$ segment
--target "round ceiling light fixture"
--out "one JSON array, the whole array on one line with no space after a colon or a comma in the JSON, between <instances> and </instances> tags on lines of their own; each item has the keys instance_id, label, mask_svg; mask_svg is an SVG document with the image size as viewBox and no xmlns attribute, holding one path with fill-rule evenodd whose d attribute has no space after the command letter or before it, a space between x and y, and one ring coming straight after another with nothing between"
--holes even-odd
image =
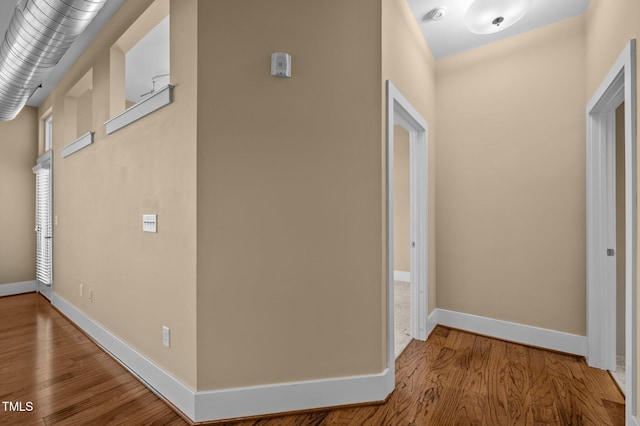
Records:
<instances>
[{"instance_id":1,"label":"round ceiling light fixture","mask_svg":"<svg viewBox=\"0 0 640 426\"><path fill-rule=\"evenodd\" d=\"M531 7L533 0L475 0L468 9L464 17L466 25L471 32L478 34L492 34L510 27L524 17Z\"/></svg>"},{"instance_id":2,"label":"round ceiling light fixture","mask_svg":"<svg viewBox=\"0 0 640 426\"><path fill-rule=\"evenodd\" d=\"M447 11L447 9L443 7L436 7L429 11L425 17L426 19L435 21L439 21L443 19L446 15Z\"/></svg>"}]
</instances>

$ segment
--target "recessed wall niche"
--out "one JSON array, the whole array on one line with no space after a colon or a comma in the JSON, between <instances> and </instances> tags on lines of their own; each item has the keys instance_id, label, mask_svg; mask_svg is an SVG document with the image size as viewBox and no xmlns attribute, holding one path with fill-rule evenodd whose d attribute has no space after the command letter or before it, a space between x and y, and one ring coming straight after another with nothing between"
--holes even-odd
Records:
<instances>
[{"instance_id":1,"label":"recessed wall niche","mask_svg":"<svg viewBox=\"0 0 640 426\"><path fill-rule=\"evenodd\" d=\"M110 116L114 117L137 104L147 99L170 84L170 24L169 17L170 5L169 0L155 0L143 13L123 34L112 47L110 53Z\"/></svg>"},{"instance_id":2,"label":"recessed wall niche","mask_svg":"<svg viewBox=\"0 0 640 426\"><path fill-rule=\"evenodd\" d=\"M86 72L66 94L64 100L64 137L67 145L63 147L61 152L63 158L68 156L93 143L93 67Z\"/></svg>"},{"instance_id":3,"label":"recessed wall niche","mask_svg":"<svg viewBox=\"0 0 640 426\"><path fill-rule=\"evenodd\" d=\"M92 68L77 81L77 83L66 93L64 105L65 111L64 115L65 117L64 129L65 141L70 142L76 139L86 133L92 131L93 93L93 70Z\"/></svg>"}]
</instances>

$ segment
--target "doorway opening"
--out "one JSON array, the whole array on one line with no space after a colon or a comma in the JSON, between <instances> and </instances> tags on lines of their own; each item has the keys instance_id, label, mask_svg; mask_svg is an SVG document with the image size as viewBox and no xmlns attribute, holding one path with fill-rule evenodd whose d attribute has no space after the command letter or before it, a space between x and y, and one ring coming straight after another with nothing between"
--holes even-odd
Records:
<instances>
[{"instance_id":1,"label":"doorway opening","mask_svg":"<svg viewBox=\"0 0 640 426\"><path fill-rule=\"evenodd\" d=\"M51 301L52 296L53 274L53 239L52 206L52 151L49 151L37 160L37 165L32 169L36 176L36 203L35 222L36 244L36 290Z\"/></svg>"},{"instance_id":2,"label":"doorway opening","mask_svg":"<svg viewBox=\"0 0 640 426\"><path fill-rule=\"evenodd\" d=\"M618 350L624 349L626 409L626 420L629 425L637 414L636 399L637 392L636 375L636 231L637 227L636 192L636 41L631 39L589 102L586 111L587 135L586 153L587 243L587 320L588 364L593 367L615 371ZM622 313L618 301L624 298L624 326L620 325ZM616 111L625 118L617 123L619 127L616 132ZM624 284L624 296L618 290L618 284ZM624 278L618 283L617 276L623 273ZM619 147L616 151L616 133L619 140ZM621 338L624 329L624 345L620 342Z\"/></svg>"},{"instance_id":3,"label":"doorway opening","mask_svg":"<svg viewBox=\"0 0 640 426\"><path fill-rule=\"evenodd\" d=\"M403 204L408 200L408 212L402 213L409 218L407 246L408 266L405 259L405 266L410 270L397 272L410 272L408 277L403 273L397 278L408 279L410 304L408 327L409 339L426 340L428 307L428 131L428 127L425 120L391 81L387 81L387 130L386 134L387 146L386 182L387 196L387 278L386 282L387 298L387 366L391 373L395 372L396 345L395 330L395 295L396 267L395 258L401 254L395 251L395 216L394 199L400 194L395 194L395 155L396 149L395 136L405 137L408 146L402 146L402 141L398 141L399 147L409 150L405 154L408 167L405 175L408 180L408 198Z\"/></svg>"},{"instance_id":4,"label":"doorway opening","mask_svg":"<svg viewBox=\"0 0 640 426\"><path fill-rule=\"evenodd\" d=\"M625 362L626 349L625 334L626 325L625 320L626 303L625 286L625 269L626 265L625 258L626 245L625 226L625 160L624 129L625 125L624 114L624 101L615 111L615 236L616 240L615 249L616 271L616 368L611 374L622 392L626 393Z\"/></svg>"},{"instance_id":5,"label":"doorway opening","mask_svg":"<svg viewBox=\"0 0 640 426\"><path fill-rule=\"evenodd\" d=\"M410 192L411 188L410 181L410 136L409 131L397 123L394 127L394 173L393 177L394 185L393 191L394 199L394 299L394 351L397 358L411 340L411 262L410 256L411 248L411 201Z\"/></svg>"}]
</instances>

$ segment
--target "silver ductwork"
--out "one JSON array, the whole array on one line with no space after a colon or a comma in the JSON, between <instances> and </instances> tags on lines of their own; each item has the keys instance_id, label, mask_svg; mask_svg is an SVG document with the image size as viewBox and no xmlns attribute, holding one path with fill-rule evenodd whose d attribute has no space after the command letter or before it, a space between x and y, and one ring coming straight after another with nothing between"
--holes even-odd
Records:
<instances>
[{"instance_id":1,"label":"silver ductwork","mask_svg":"<svg viewBox=\"0 0 640 426\"><path fill-rule=\"evenodd\" d=\"M63 56L74 41L86 28L103 6L107 0L19 0L0 48L0 120L11 120L16 117L31 96Z\"/></svg>"}]
</instances>

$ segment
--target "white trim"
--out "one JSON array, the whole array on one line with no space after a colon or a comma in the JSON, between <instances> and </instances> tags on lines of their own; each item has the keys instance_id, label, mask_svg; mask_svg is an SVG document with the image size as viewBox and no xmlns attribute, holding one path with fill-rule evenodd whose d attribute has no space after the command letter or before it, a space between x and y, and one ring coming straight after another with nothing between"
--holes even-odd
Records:
<instances>
[{"instance_id":1,"label":"white trim","mask_svg":"<svg viewBox=\"0 0 640 426\"><path fill-rule=\"evenodd\" d=\"M53 293L52 304L107 351L117 359L152 390L168 400L193 421L200 422L270 414L284 412L371 402L383 401L394 389L395 378L392 371L386 370L379 374L285 383L211 391L195 392L121 340L56 293Z\"/></svg>"},{"instance_id":2,"label":"white trim","mask_svg":"<svg viewBox=\"0 0 640 426\"><path fill-rule=\"evenodd\" d=\"M121 340L56 293L53 293L52 304L80 328L140 378L155 391L167 399L192 420L195 414L194 397L194 392L137 351Z\"/></svg>"},{"instance_id":3,"label":"white trim","mask_svg":"<svg viewBox=\"0 0 640 426\"><path fill-rule=\"evenodd\" d=\"M523 344L583 356L587 355L587 338L583 336L521 324L438 308L432 314L437 324L491 337Z\"/></svg>"},{"instance_id":4,"label":"white trim","mask_svg":"<svg viewBox=\"0 0 640 426\"><path fill-rule=\"evenodd\" d=\"M0 297L15 295L26 293L35 292L36 290L36 280L31 280L29 281L18 282L14 283L0 284Z\"/></svg>"},{"instance_id":5,"label":"white trim","mask_svg":"<svg viewBox=\"0 0 640 426\"><path fill-rule=\"evenodd\" d=\"M606 257L606 249L615 246L615 197L613 188L615 163L612 158L615 151L615 110L624 100L625 106L625 209L626 265L625 275L626 299L625 329L627 401L626 406L626 420L629 424L637 413L637 386L636 303L637 213L636 166L637 109L636 100L636 40L630 40L596 91L586 107L586 136L587 258L587 310L588 362L590 366L605 369L615 369L616 308L615 301L615 257Z\"/></svg>"},{"instance_id":6,"label":"white trim","mask_svg":"<svg viewBox=\"0 0 640 426\"><path fill-rule=\"evenodd\" d=\"M111 134L120 129L169 104L172 103L172 97L173 85L168 85L163 88L150 95L146 98L140 101L123 112L105 122L106 132L107 134Z\"/></svg>"},{"instance_id":7,"label":"white trim","mask_svg":"<svg viewBox=\"0 0 640 426\"><path fill-rule=\"evenodd\" d=\"M406 271L394 271L394 281L409 282L410 282L411 278L410 277L410 272Z\"/></svg>"},{"instance_id":8,"label":"white trim","mask_svg":"<svg viewBox=\"0 0 640 426\"><path fill-rule=\"evenodd\" d=\"M51 150L45 153L39 157L36 161L36 165L42 165L42 167L46 167L43 163L51 162L53 158L53 151Z\"/></svg>"},{"instance_id":9,"label":"white trim","mask_svg":"<svg viewBox=\"0 0 640 426\"><path fill-rule=\"evenodd\" d=\"M380 374L277 384L196 393L196 422L211 420L218 420L295 411L344 405L379 401L383 401L393 389L389 389L389 383L395 381L392 372L387 369Z\"/></svg>"},{"instance_id":10,"label":"white trim","mask_svg":"<svg viewBox=\"0 0 640 426\"><path fill-rule=\"evenodd\" d=\"M94 132L89 132L79 137L79 138L74 141L70 143L61 149L61 155L63 159L86 147L90 145L94 142Z\"/></svg>"},{"instance_id":11,"label":"white trim","mask_svg":"<svg viewBox=\"0 0 640 426\"><path fill-rule=\"evenodd\" d=\"M439 309L434 309L430 315L429 316L427 322L427 336L429 336L433 331L438 324L438 315Z\"/></svg>"},{"instance_id":12,"label":"white trim","mask_svg":"<svg viewBox=\"0 0 640 426\"><path fill-rule=\"evenodd\" d=\"M386 112L386 235L387 240L386 255L387 275L386 279L387 299L387 368L391 373L391 377L395 377L394 312L394 260L393 243L394 239L393 220L394 215L393 200L394 125L399 124L410 133L410 157L411 239L413 243L411 250L411 280L412 286L411 337L420 340L427 340L428 302L428 267L428 156L428 126L426 121L392 82L387 79L386 88L387 95Z\"/></svg>"},{"instance_id":13,"label":"white trim","mask_svg":"<svg viewBox=\"0 0 640 426\"><path fill-rule=\"evenodd\" d=\"M52 141L53 134L52 136L53 126L53 115L50 108L48 113L43 120L44 144L44 152L51 150L53 146Z\"/></svg>"},{"instance_id":14,"label":"white trim","mask_svg":"<svg viewBox=\"0 0 640 426\"><path fill-rule=\"evenodd\" d=\"M627 416L626 424L627 422L627 426L640 426L640 422L638 418L638 417L632 415L628 417Z\"/></svg>"}]
</instances>

